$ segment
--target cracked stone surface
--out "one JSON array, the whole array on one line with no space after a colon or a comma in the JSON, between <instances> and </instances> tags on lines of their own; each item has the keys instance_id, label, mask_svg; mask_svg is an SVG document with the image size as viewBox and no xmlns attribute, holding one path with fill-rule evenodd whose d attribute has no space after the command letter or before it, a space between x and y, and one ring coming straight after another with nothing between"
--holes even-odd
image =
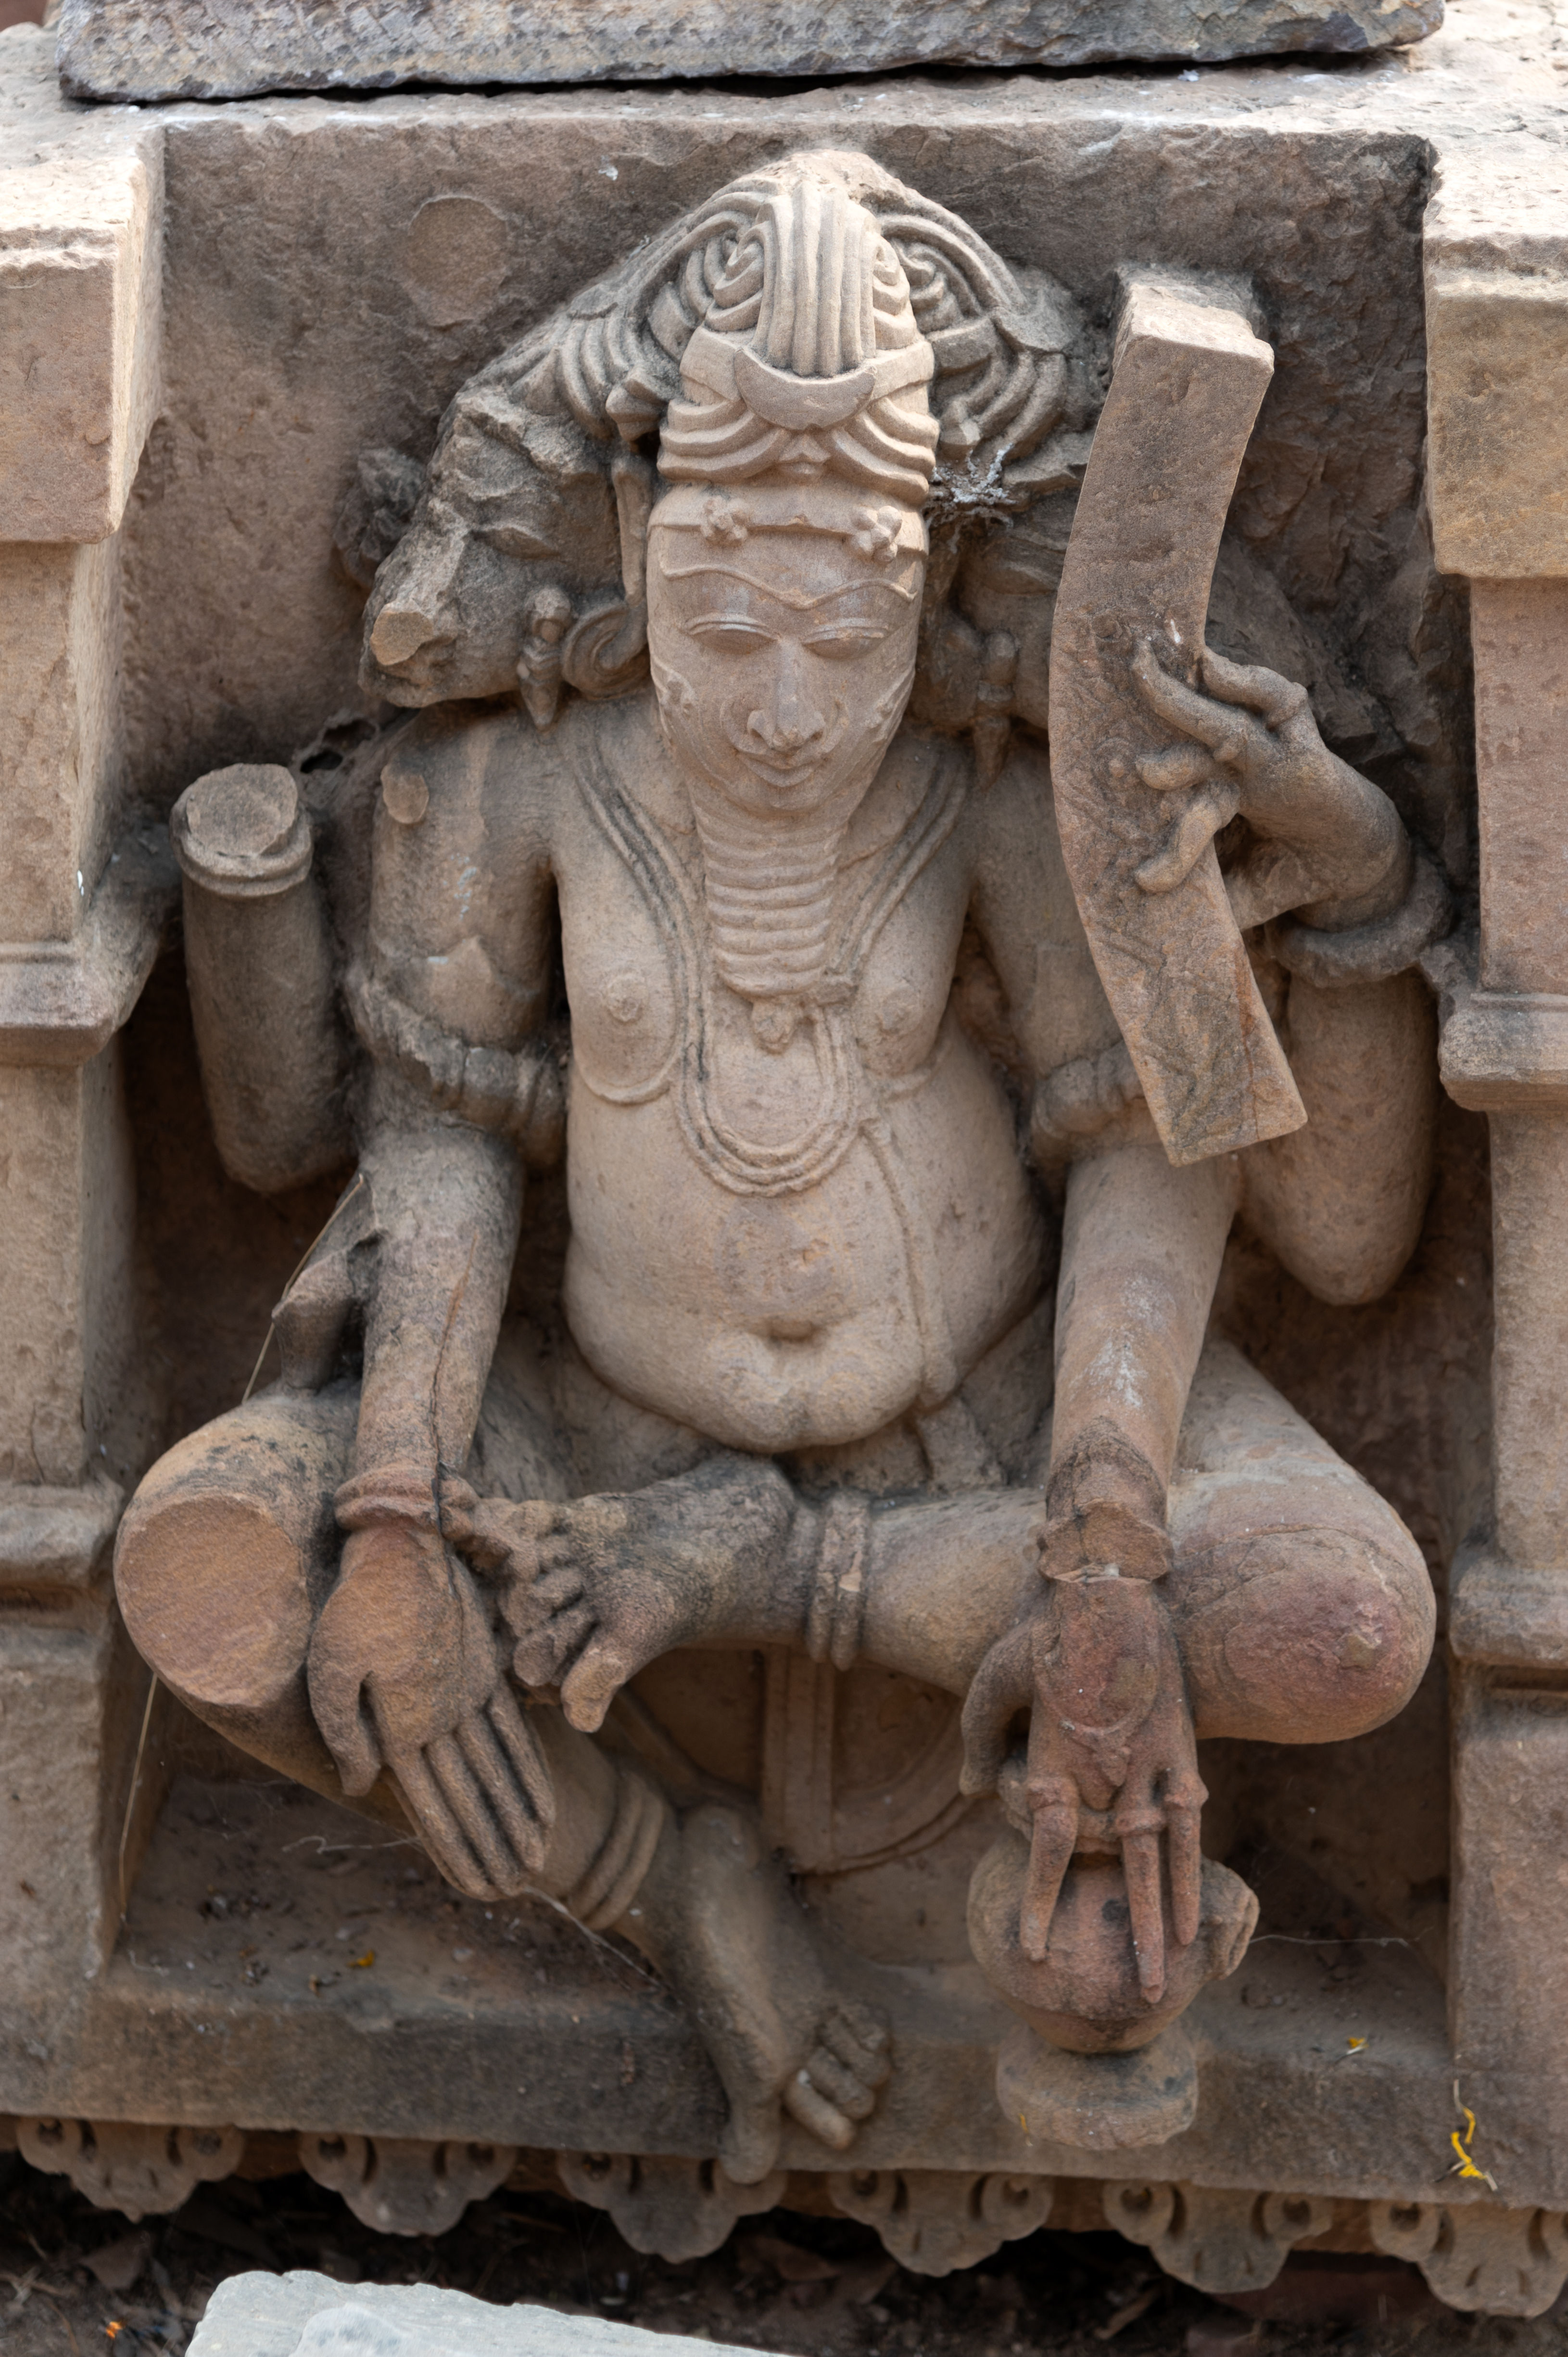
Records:
<instances>
[{"instance_id":1,"label":"cracked stone surface","mask_svg":"<svg viewBox=\"0 0 1568 2357\"><path fill-rule=\"evenodd\" d=\"M1444 0L785 0L761 10L746 0L698 0L652 10L611 0L456 0L436 11L379 1L352 9L286 0L67 0L59 19L59 63L64 89L73 97L144 101L336 89L381 90L413 81L449 85L542 84L741 75L821 76L941 63L990 68L1079 68L1119 61L1205 62L1303 52L1360 54L1410 46L1441 25Z\"/></svg>"}]
</instances>

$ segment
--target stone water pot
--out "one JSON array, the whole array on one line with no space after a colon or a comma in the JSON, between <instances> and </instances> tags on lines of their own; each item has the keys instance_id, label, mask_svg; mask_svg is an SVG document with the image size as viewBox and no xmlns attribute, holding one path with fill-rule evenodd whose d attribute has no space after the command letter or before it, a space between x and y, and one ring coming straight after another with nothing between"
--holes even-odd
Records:
<instances>
[{"instance_id":1,"label":"stone water pot","mask_svg":"<svg viewBox=\"0 0 1568 2357\"><path fill-rule=\"evenodd\" d=\"M1244 1953L1257 1920L1257 1900L1241 1878L1210 1858L1203 1859L1199 1925L1196 1938L1184 1948L1167 1943L1165 1988L1157 2001L1150 2003L1140 1989L1123 1872L1118 1857L1096 1854L1076 1856L1064 1878L1044 1960L1032 1963L1021 1947L1019 1925L1030 1852L1027 1837L1009 1825L976 1867L968 1895L968 1930L974 1955L999 1995L1023 2020L1055 2047L1087 2054L1127 2052L1146 2045L1191 2003L1202 1985L1232 1973ZM1171 1921L1168 1885L1165 1892L1165 1920Z\"/></svg>"}]
</instances>

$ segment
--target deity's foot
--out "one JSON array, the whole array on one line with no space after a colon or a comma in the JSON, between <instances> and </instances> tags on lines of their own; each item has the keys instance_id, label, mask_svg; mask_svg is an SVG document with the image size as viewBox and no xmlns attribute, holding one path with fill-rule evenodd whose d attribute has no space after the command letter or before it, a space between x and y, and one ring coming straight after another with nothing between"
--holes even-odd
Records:
<instances>
[{"instance_id":1,"label":"deity's foot","mask_svg":"<svg viewBox=\"0 0 1568 2357\"><path fill-rule=\"evenodd\" d=\"M633 1908L615 1927L643 1948L689 2009L725 2086L730 2113L718 2156L730 2176L742 2184L759 2181L776 2163L785 2111L837 2153L848 2148L891 2069L888 2031L868 2007L835 1990L801 1910L748 1814L723 1804L703 1804L669 1822Z\"/></svg>"}]
</instances>

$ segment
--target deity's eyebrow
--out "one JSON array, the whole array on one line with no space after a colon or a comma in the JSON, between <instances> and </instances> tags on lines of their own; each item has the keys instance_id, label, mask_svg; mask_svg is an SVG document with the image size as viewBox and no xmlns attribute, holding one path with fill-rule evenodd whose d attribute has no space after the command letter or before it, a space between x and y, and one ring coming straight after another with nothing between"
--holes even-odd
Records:
<instances>
[{"instance_id":1,"label":"deity's eyebrow","mask_svg":"<svg viewBox=\"0 0 1568 2357\"><path fill-rule=\"evenodd\" d=\"M894 581L883 578L844 583L811 597L795 595L747 574L737 567L711 563L674 568L661 562L660 569L664 578L674 582L719 576L752 589L791 610L808 612L847 596L862 596L867 591L885 591L907 603L915 602L919 592L913 587L905 587Z\"/></svg>"}]
</instances>

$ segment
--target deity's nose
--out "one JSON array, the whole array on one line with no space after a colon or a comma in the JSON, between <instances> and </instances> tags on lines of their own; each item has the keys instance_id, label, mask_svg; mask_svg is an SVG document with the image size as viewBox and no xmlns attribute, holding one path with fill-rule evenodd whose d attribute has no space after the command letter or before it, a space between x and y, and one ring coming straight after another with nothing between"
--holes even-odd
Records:
<instances>
[{"instance_id":1,"label":"deity's nose","mask_svg":"<svg viewBox=\"0 0 1568 2357\"><path fill-rule=\"evenodd\" d=\"M823 734L824 719L812 699L803 692L797 660L786 651L780 663L769 705L756 708L748 715L747 732L773 752L795 751Z\"/></svg>"}]
</instances>

